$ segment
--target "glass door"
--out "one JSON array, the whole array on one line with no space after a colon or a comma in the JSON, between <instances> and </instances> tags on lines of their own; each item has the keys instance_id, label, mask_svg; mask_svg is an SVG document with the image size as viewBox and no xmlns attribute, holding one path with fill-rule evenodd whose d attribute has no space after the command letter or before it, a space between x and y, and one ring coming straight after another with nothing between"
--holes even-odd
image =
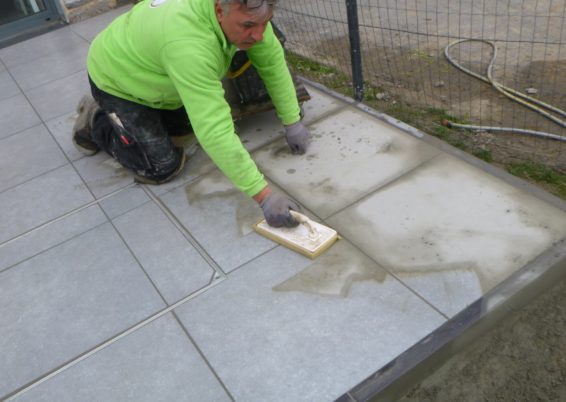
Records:
<instances>
[{"instance_id":1,"label":"glass door","mask_svg":"<svg viewBox=\"0 0 566 402\"><path fill-rule=\"evenodd\" d=\"M54 0L0 0L0 48L6 42L24 33L28 33L42 28L53 23L55 21L59 21L60 17L55 6Z\"/></svg>"}]
</instances>

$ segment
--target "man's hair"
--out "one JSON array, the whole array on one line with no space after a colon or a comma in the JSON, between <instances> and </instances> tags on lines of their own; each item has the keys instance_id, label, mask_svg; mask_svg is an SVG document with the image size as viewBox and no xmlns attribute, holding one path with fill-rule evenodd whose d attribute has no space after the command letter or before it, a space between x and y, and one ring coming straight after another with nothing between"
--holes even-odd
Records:
<instances>
[{"instance_id":1,"label":"man's hair","mask_svg":"<svg viewBox=\"0 0 566 402\"><path fill-rule=\"evenodd\" d=\"M270 4L266 1L260 6L252 9L248 9L251 13L256 14L260 14L267 15L267 13L273 9L274 5ZM225 14L228 14L230 10L230 4L244 4L244 0L214 0L220 4Z\"/></svg>"}]
</instances>

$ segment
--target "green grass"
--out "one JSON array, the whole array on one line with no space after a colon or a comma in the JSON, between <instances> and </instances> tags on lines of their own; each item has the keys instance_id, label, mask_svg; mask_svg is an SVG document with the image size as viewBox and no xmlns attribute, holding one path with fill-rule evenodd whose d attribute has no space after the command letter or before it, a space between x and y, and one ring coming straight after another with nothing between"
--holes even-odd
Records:
<instances>
[{"instance_id":1,"label":"green grass","mask_svg":"<svg viewBox=\"0 0 566 402\"><path fill-rule=\"evenodd\" d=\"M566 199L566 175L560 173L543 165L535 163L519 163L515 164L510 164L506 166L507 170L512 174L534 183L538 184L552 192L561 198Z\"/></svg>"}]
</instances>

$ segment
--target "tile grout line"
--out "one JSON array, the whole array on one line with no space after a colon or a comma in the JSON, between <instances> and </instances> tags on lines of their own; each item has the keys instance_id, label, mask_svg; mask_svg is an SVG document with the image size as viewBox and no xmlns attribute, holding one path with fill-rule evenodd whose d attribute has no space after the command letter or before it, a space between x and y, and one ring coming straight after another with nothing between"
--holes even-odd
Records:
<instances>
[{"instance_id":1,"label":"tile grout line","mask_svg":"<svg viewBox=\"0 0 566 402\"><path fill-rule=\"evenodd\" d=\"M154 194L152 190L145 185L141 185L142 188L148 196L159 208L166 216L169 220L183 236L196 250L207 263L212 267L216 274L214 279L225 278L227 275L205 249L192 235L189 231L178 219L163 202L159 197Z\"/></svg>"},{"instance_id":2,"label":"tile grout line","mask_svg":"<svg viewBox=\"0 0 566 402\"><path fill-rule=\"evenodd\" d=\"M47 381L66 370L70 368L120 340L150 323L160 318L173 310L207 291L218 284L224 281L224 277L216 279L211 283L171 305L157 312L111 338L110 338L87 352L69 361L58 368L30 382L19 389L0 398L2 400L11 401L33 388Z\"/></svg>"},{"instance_id":3,"label":"tile grout line","mask_svg":"<svg viewBox=\"0 0 566 402\"><path fill-rule=\"evenodd\" d=\"M44 228L48 226L53 223L57 222L94 205L98 204L102 201L115 195L136 185L132 183L100 198L91 201L66 213L41 224L30 229L25 232L20 234L5 241L0 244L0 248L6 245L22 238L36 231ZM83 184L88 188L88 187L83 180Z\"/></svg>"},{"instance_id":4,"label":"tile grout line","mask_svg":"<svg viewBox=\"0 0 566 402\"><path fill-rule=\"evenodd\" d=\"M112 227L132 257L144 274L146 278L159 296L161 298L165 305L170 305L166 299L152 279L146 270L143 265L120 232L116 226L113 220L109 218L109 217L105 210L101 208L102 212L108 221L108 222Z\"/></svg>"},{"instance_id":5,"label":"tile grout line","mask_svg":"<svg viewBox=\"0 0 566 402\"><path fill-rule=\"evenodd\" d=\"M106 220L84 231L71 236L70 237L52 245L46 248L15 263L3 269L0 269L0 274L1 274L31 259L49 251L64 244L69 241L79 236L81 236L89 232L98 228L103 225L108 223Z\"/></svg>"},{"instance_id":6,"label":"tile grout line","mask_svg":"<svg viewBox=\"0 0 566 402\"><path fill-rule=\"evenodd\" d=\"M177 314L173 310L172 314L175 320L176 320L187 337L199 354L222 387L228 396L231 400L231 401L235 402L235 399L216 371L212 366L212 365L206 357L196 342L190 334L188 330L179 318Z\"/></svg>"},{"instance_id":7,"label":"tile grout line","mask_svg":"<svg viewBox=\"0 0 566 402\"><path fill-rule=\"evenodd\" d=\"M439 153L426 160L423 161L417 165L410 169L397 176L393 177L385 182L374 189L363 195L359 198L347 205L335 211L325 219L330 219L335 216L347 209L360 202L368 198L377 192L385 189L393 184L405 176L410 174L414 172L418 169L431 163L435 160L443 155L440 151Z\"/></svg>"},{"instance_id":8,"label":"tile grout line","mask_svg":"<svg viewBox=\"0 0 566 402\"><path fill-rule=\"evenodd\" d=\"M72 164L65 155L66 160L63 164L42 172L33 177L31 177L25 180L11 186L0 191L0 195L12 190L20 186L28 183L36 179L46 175L53 172L57 170L65 167L70 164ZM24 131L37 127L41 126L46 127L42 122L41 124L28 128L13 135L21 134ZM4 138L0 140L1 141L9 137ZM51 133L48 134L51 136Z\"/></svg>"}]
</instances>

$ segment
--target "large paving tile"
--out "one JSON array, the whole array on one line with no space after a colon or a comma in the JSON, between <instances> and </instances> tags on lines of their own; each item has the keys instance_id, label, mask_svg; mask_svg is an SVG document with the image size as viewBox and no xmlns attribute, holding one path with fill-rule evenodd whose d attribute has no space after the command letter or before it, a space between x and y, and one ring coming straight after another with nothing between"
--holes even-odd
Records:
<instances>
[{"instance_id":1,"label":"large paving tile","mask_svg":"<svg viewBox=\"0 0 566 402\"><path fill-rule=\"evenodd\" d=\"M0 140L0 171L2 174L0 177L0 192L19 184L50 170L60 167L68 163L66 158L57 145L44 125L38 125L15 135Z\"/></svg>"},{"instance_id":2,"label":"large paving tile","mask_svg":"<svg viewBox=\"0 0 566 402\"><path fill-rule=\"evenodd\" d=\"M329 220L330 225L397 276L448 316L453 316L566 235L566 213L486 173L452 157L444 155L423 166L340 213Z\"/></svg>"},{"instance_id":3,"label":"large paving tile","mask_svg":"<svg viewBox=\"0 0 566 402\"><path fill-rule=\"evenodd\" d=\"M118 192L110 197L103 199L99 204L111 220L130 211L150 201L150 199L141 186L137 185L133 185Z\"/></svg>"},{"instance_id":4,"label":"large paving tile","mask_svg":"<svg viewBox=\"0 0 566 402\"><path fill-rule=\"evenodd\" d=\"M285 133L284 127L273 109L265 112L250 116L236 122L236 126L238 134L244 145L249 151L253 151L270 142L280 137L283 137ZM310 87L306 87L311 95L311 99L303 104L304 117L303 122L308 125L315 120L331 112L345 107L344 103L336 99Z\"/></svg>"},{"instance_id":5,"label":"large paving tile","mask_svg":"<svg viewBox=\"0 0 566 402\"><path fill-rule=\"evenodd\" d=\"M155 194L160 195L168 192L192 182L210 172L217 169L216 166L203 149L198 146L196 152L188 157L183 171L181 174L171 181L157 186L149 186Z\"/></svg>"},{"instance_id":6,"label":"large paving tile","mask_svg":"<svg viewBox=\"0 0 566 402\"><path fill-rule=\"evenodd\" d=\"M220 171L216 170L197 181L177 188L163 195L161 199L185 227L193 235L225 272L229 271L274 247L274 243L259 235L253 231L251 226L263 217L261 210L253 200L238 190Z\"/></svg>"},{"instance_id":7,"label":"large paving tile","mask_svg":"<svg viewBox=\"0 0 566 402\"><path fill-rule=\"evenodd\" d=\"M268 111L251 116L236 122L236 129L243 144L248 151L252 151L284 135L284 127L276 115L274 110Z\"/></svg>"},{"instance_id":8,"label":"large paving tile","mask_svg":"<svg viewBox=\"0 0 566 402\"><path fill-rule=\"evenodd\" d=\"M11 98L0 99L0 120L3 124L0 124L0 139L42 123L41 120L27 99L21 94L10 97Z\"/></svg>"},{"instance_id":9,"label":"large paving tile","mask_svg":"<svg viewBox=\"0 0 566 402\"><path fill-rule=\"evenodd\" d=\"M311 127L313 137L306 155L291 155L285 140L275 142L259 150L253 155L261 169L269 178L284 188L297 200L323 218L325 218L356 201L365 195L413 169L420 164L436 155L438 151L395 128L350 108L318 122Z\"/></svg>"},{"instance_id":10,"label":"large paving tile","mask_svg":"<svg viewBox=\"0 0 566 402\"><path fill-rule=\"evenodd\" d=\"M0 100L12 97L21 93L20 89L8 71L3 68L0 63Z\"/></svg>"},{"instance_id":11,"label":"large paving tile","mask_svg":"<svg viewBox=\"0 0 566 402\"><path fill-rule=\"evenodd\" d=\"M170 305L209 284L215 272L210 266L154 202L146 204L127 213L114 220L115 226L152 280L159 291Z\"/></svg>"},{"instance_id":12,"label":"large paving tile","mask_svg":"<svg viewBox=\"0 0 566 402\"><path fill-rule=\"evenodd\" d=\"M71 161L75 161L84 157L84 154L77 150L72 141L72 129L77 117L76 111L63 115L48 121L45 124L63 151Z\"/></svg>"},{"instance_id":13,"label":"large paving tile","mask_svg":"<svg viewBox=\"0 0 566 402\"><path fill-rule=\"evenodd\" d=\"M0 223L0 244L31 229L63 215L93 200L91 195L86 188L84 184L70 165L67 165L33 179L0 194Z\"/></svg>"},{"instance_id":14,"label":"large paving tile","mask_svg":"<svg viewBox=\"0 0 566 402\"><path fill-rule=\"evenodd\" d=\"M86 360L16 398L16 401L111 401L226 401L231 400L174 318L168 315L151 323Z\"/></svg>"},{"instance_id":15,"label":"large paving tile","mask_svg":"<svg viewBox=\"0 0 566 402\"><path fill-rule=\"evenodd\" d=\"M335 112L339 109L344 108L346 104L344 102L313 88L313 87L306 85L305 87L311 96L310 100L303 103L302 106L304 116L303 117L303 123L308 125L326 115L330 113Z\"/></svg>"},{"instance_id":16,"label":"large paving tile","mask_svg":"<svg viewBox=\"0 0 566 402\"><path fill-rule=\"evenodd\" d=\"M12 75L20 87L24 91L37 87L41 85L67 76L82 70L86 70L86 60L89 46L89 42L83 41L61 49L57 52L53 52L35 59L31 62L21 64L11 69Z\"/></svg>"},{"instance_id":17,"label":"large paving tile","mask_svg":"<svg viewBox=\"0 0 566 402\"><path fill-rule=\"evenodd\" d=\"M3 374L0 384L0 395L4 395L29 382L126 329L164 307L164 303L110 224L107 223L0 273L0 349L2 356L0 360L0 370Z\"/></svg>"},{"instance_id":18,"label":"large paving tile","mask_svg":"<svg viewBox=\"0 0 566 402\"><path fill-rule=\"evenodd\" d=\"M65 49L74 47L86 41L76 34L67 27L65 27L30 39L2 49L0 49L0 59L5 63L9 70L16 70L22 63L29 63L39 58L52 54L64 53Z\"/></svg>"},{"instance_id":19,"label":"large paving tile","mask_svg":"<svg viewBox=\"0 0 566 402\"><path fill-rule=\"evenodd\" d=\"M75 167L95 197L100 198L113 192L132 184L133 182L133 175L129 170L125 168L109 155L102 151L93 156L85 157L74 162Z\"/></svg>"},{"instance_id":20,"label":"large paving tile","mask_svg":"<svg viewBox=\"0 0 566 402\"><path fill-rule=\"evenodd\" d=\"M278 247L229 275L228 279L199 297L176 309L177 314L201 350L237 401L330 401L337 398L443 323L444 318L370 260L345 241L340 241L322 255L312 261L282 247Z\"/></svg>"},{"instance_id":21,"label":"large paving tile","mask_svg":"<svg viewBox=\"0 0 566 402\"><path fill-rule=\"evenodd\" d=\"M85 20L80 22L75 23L70 26L70 29L83 38L91 42L99 32L103 30L107 25L120 15L126 12L132 8L131 4L121 7L115 9Z\"/></svg>"},{"instance_id":22,"label":"large paving tile","mask_svg":"<svg viewBox=\"0 0 566 402\"><path fill-rule=\"evenodd\" d=\"M106 218L98 206L94 205L64 218L51 223L14 240L0 245L0 271L47 250L95 227L107 221Z\"/></svg>"},{"instance_id":23,"label":"large paving tile","mask_svg":"<svg viewBox=\"0 0 566 402\"><path fill-rule=\"evenodd\" d=\"M75 73L64 78L58 79L26 91L27 97L43 121L47 121L71 112L75 110L80 100L84 94L90 93L90 87L88 83L88 78L86 70L82 70Z\"/></svg>"}]
</instances>

